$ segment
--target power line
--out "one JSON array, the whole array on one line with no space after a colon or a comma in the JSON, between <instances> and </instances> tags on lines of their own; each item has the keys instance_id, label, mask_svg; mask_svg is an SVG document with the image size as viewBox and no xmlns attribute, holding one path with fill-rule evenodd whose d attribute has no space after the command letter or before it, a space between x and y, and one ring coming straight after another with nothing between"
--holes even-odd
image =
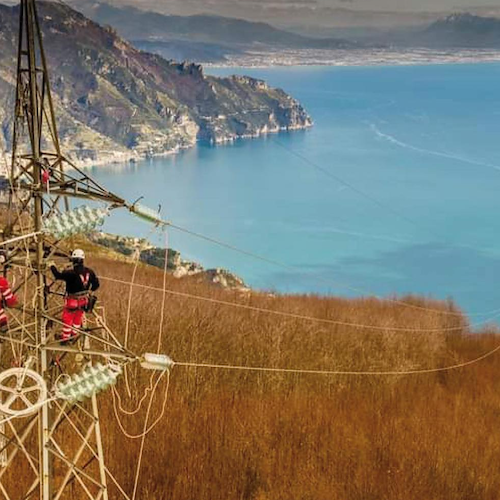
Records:
<instances>
[{"instance_id":1,"label":"power line","mask_svg":"<svg viewBox=\"0 0 500 500\"><path fill-rule=\"evenodd\" d=\"M268 258L214 238L181 226L175 224L170 221L165 224L176 230L218 246L232 251L259 261L263 262L291 271L297 271L300 266L291 265L272 259ZM328 279L318 276L317 279L329 285L333 284L361 294L371 296L379 300L391 303L405 307L428 312L435 312L443 315L458 316L463 316L461 312L445 311L439 311L423 306L412 304L396 299L381 297L370 291L348 285L338 282L333 282ZM487 316L495 313L500 312L500 308L491 311L481 312L476 312L468 314L468 316Z\"/></svg>"},{"instance_id":2,"label":"power line","mask_svg":"<svg viewBox=\"0 0 500 500\"><path fill-rule=\"evenodd\" d=\"M396 371L352 371L330 370L316 370L294 369L289 369L266 367L235 365L229 365L191 362L175 362L174 366L201 368L209 368L213 369L241 371L292 374L335 376L403 376L420 375L438 373L456 370L468 367L478 363L492 356L500 351L500 344L498 346L479 357L472 360L444 367L438 368L408 370Z\"/></svg>"},{"instance_id":3,"label":"power line","mask_svg":"<svg viewBox=\"0 0 500 500\"><path fill-rule=\"evenodd\" d=\"M312 161L307 157L300 153L287 147L275 138L270 139L277 145L306 164L346 187L357 194L373 203L380 208L389 212L396 217L401 220L412 225L417 228L441 240L441 236L413 219L408 217L382 201L357 187L351 183L345 180L338 175Z\"/></svg>"},{"instance_id":4,"label":"power line","mask_svg":"<svg viewBox=\"0 0 500 500\"><path fill-rule=\"evenodd\" d=\"M411 328L392 326L388 326L370 325L348 322L292 313L238 303L182 292L172 290L133 283L105 276L101 276L102 280L154 291L185 298L194 299L210 303L248 310L250 311L275 315L300 320L315 322L325 324L348 327L384 331L398 331L403 332L424 333L443 332L460 331L464 329L465 325L454 327L447 327L427 329L419 328ZM484 325L500 316L500 310L497 314L485 320L469 325L473 328ZM441 312L437 310L434 312Z\"/></svg>"}]
</instances>

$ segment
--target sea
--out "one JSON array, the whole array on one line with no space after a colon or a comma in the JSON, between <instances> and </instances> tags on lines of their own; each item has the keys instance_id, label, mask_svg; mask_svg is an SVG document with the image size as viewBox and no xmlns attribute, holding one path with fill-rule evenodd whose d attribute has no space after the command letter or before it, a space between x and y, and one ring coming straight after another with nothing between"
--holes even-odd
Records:
<instances>
[{"instance_id":1,"label":"sea","mask_svg":"<svg viewBox=\"0 0 500 500\"><path fill-rule=\"evenodd\" d=\"M167 245L208 268L223 267L242 277L248 285L259 290L295 294L392 297L413 294L445 300L452 299L479 323L491 319L500 309L500 63L361 67L297 67L209 69L214 75L244 74L265 80L271 85L283 88L300 101L314 119L314 128L216 146L203 145L176 155L132 164L93 168L92 173L98 181L132 201L137 199L153 208L160 206L164 219L229 246L224 246L172 229L162 233L124 212L114 212L104 227L107 232L146 237L160 246Z\"/></svg>"}]
</instances>

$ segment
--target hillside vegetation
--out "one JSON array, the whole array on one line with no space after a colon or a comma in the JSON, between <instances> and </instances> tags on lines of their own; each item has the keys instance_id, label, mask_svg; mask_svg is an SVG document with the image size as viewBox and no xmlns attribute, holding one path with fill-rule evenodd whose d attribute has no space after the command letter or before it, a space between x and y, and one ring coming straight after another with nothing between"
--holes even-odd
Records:
<instances>
[{"instance_id":1,"label":"hillside vegetation","mask_svg":"<svg viewBox=\"0 0 500 500\"><path fill-rule=\"evenodd\" d=\"M500 405L499 357L495 355L461 370L414 376L368 377L297 375L173 367L165 418L147 438L138 498L152 500L203 500L226 499L257 500L444 500L492 500L499 497L500 432L497 425ZM477 358L500 344L500 337L493 327L472 334L467 321L452 304L414 298L405 299L412 307L371 299L348 300L310 296L272 296L267 294L224 291L188 278L177 280L169 275L166 286L170 290L315 317L383 327L377 330L323 324L239 309L167 294L162 350L175 360L251 366L330 370L407 370L447 366ZM128 492L132 491L139 444L124 437L114 421L110 393L100 396L109 465ZM131 334L135 351L155 350L162 296L161 292L136 288L133 297ZM100 296L109 323L119 333L124 331L129 287L104 280ZM102 276L130 281L133 268L129 263L95 255L89 262ZM122 380L119 385L126 407L133 408L149 381L149 374L137 367L133 377L134 401L127 401ZM157 269L142 265L136 282L161 289L164 275ZM145 411L123 421L130 433L141 433ZM394 331L398 327L437 330L431 333ZM151 420L160 413L161 395L155 401Z\"/></svg>"},{"instance_id":2,"label":"hillside vegetation","mask_svg":"<svg viewBox=\"0 0 500 500\"><path fill-rule=\"evenodd\" d=\"M244 77L217 78L205 75L200 65L178 63L140 51L118 36L113 29L103 27L63 4L37 1L48 59L64 152L76 159L90 163L143 155L163 154L192 146L199 140L217 143L266 133L308 127L313 122L298 102L282 90L270 87L262 81ZM12 136L12 124L10 112L13 108L17 47L19 8L0 5L0 150L9 149Z\"/></svg>"}]
</instances>

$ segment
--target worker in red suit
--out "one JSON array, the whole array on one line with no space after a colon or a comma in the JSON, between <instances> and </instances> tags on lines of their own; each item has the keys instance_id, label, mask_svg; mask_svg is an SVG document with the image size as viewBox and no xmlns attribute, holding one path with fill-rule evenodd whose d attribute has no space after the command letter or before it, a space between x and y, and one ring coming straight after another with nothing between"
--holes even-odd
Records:
<instances>
[{"instance_id":1,"label":"worker in red suit","mask_svg":"<svg viewBox=\"0 0 500 500\"><path fill-rule=\"evenodd\" d=\"M90 297L90 293L96 291L100 285L98 278L93 270L85 266L85 255L84 251L80 249L75 249L71 257L72 267L61 272L53 265L50 267L55 279L64 281L66 285L66 289L65 302L62 316L63 328L60 340L63 345L71 342L77 338L77 333L75 329L81 329L85 314L93 305L94 298Z\"/></svg>"},{"instance_id":2,"label":"worker in red suit","mask_svg":"<svg viewBox=\"0 0 500 500\"><path fill-rule=\"evenodd\" d=\"M0 310L0 332L4 333L8 331L8 318L6 313L4 307L13 307L17 305L18 299L16 295L12 292L10 284L7 278L3 276L0 276L0 293L1 297ZM7 259L7 255L5 251L0 251L0 266L5 267Z\"/></svg>"},{"instance_id":3,"label":"worker in red suit","mask_svg":"<svg viewBox=\"0 0 500 500\"><path fill-rule=\"evenodd\" d=\"M51 167L49 162L47 158L44 158L42 162L41 172L42 174L42 182L44 186L48 189L50 181L52 167Z\"/></svg>"}]
</instances>

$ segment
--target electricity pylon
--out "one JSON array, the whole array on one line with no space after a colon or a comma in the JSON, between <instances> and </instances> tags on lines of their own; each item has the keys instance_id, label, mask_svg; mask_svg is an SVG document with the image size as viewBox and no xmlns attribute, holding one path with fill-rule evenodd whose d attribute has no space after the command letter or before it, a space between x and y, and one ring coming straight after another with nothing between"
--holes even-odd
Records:
<instances>
[{"instance_id":1,"label":"electricity pylon","mask_svg":"<svg viewBox=\"0 0 500 500\"><path fill-rule=\"evenodd\" d=\"M0 377L0 495L7 500L37 498L41 500L55 500L87 498L94 500L108 500L108 481L113 479L117 492L128 498L105 466L97 400L94 390L87 393L86 402L79 398L83 386L78 381L74 399L63 398L52 388L61 386L61 376L71 386L70 374L83 368L93 371L89 379L94 382L104 380L103 371L91 366L93 361L100 360L113 368L138 359L119 340L107 326L101 315L94 312L75 346L61 345L56 336L60 328L61 294L48 275L48 263L52 258L68 256L63 237L76 232L66 226L62 230L57 218L77 225L79 215L71 218L71 198L104 203L110 208L125 207L143 217L155 221L155 214L141 213L135 205L130 206L121 198L106 190L62 155L40 24L35 0L20 0L20 11L16 98L10 176L10 202L2 239L9 247L8 262L19 276L16 286L22 305L12 316L9 332L0 335L3 340ZM55 225L59 230L49 231Z\"/></svg>"}]
</instances>

